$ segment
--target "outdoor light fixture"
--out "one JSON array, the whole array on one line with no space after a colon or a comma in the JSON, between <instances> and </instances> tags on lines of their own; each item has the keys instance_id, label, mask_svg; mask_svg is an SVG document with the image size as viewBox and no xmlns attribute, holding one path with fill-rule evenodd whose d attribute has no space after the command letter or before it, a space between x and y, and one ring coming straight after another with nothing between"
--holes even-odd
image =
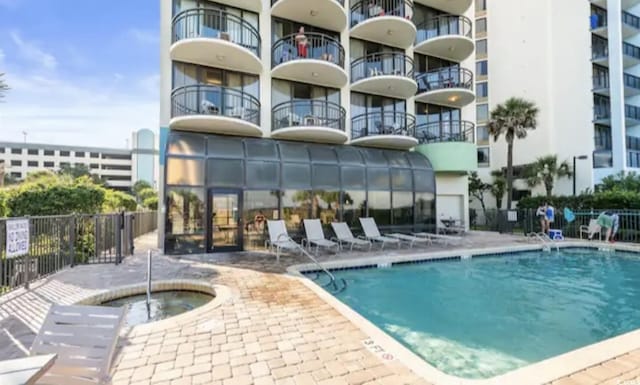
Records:
<instances>
[{"instance_id":1,"label":"outdoor light fixture","mask_svg":"<svg viewBox=\"0 0 640 385\"><path fill-rule=\"evenodd\" d=\"M573 174L573 196L577 195L576 194L576 159L584 160L588 159L588 156L586 155L581 155L579 156L573 156L573 170L572 168Z\"/></svg>"},{"instance_id":2,"label":"outdoor light fixture","mask_svg":"<svg viewBox=\"0 0 640 385\"><path fill-rule=\"evenodd\" d=\"M455 102L459 100L459 96L454 95L454 96L449 97L448 100L451 102Z\"/></svg>"}]
</instances>

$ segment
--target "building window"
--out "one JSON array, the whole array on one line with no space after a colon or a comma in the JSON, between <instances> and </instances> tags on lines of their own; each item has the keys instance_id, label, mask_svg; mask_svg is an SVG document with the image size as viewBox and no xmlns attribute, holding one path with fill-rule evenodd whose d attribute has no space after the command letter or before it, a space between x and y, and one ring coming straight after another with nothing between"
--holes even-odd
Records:
<instances>
[{"instance_id":1,"label":"building window","mask_svg":"<svg viewBox=\"0 0 640 385\"><path fill-rule=\"evenodd\" d=\"M43 152L45 156L54 156L55 154L54 150L44 150Z\"/></svg>"},{"instance_id":2,"label":"building window","mask_svg":"<svg viewBox=\"0 0 640 385\"><path fill-rule=\"evenodd\" d=\"M512 200L514 201L518 201L524 198L532 196L531 195L531 191L529 190L520 190L514 189L512 192Z\"/></svg>"},{"instance_id":3,"label":"building window","mask_svg":"<svg viewBox=\"0 0 640 385\"><path fill-rule=\"evenodd\" d=\"M11 163L10 163L12 167L21 167L22 165L22 161L20 160L11 160Z\"/></svg>"},{"instance_id":4,"label":"building window","mask_svg":"<svg viewBox=\"0 0 640 385\"><path fill-rule=\"evenodd\" d=\"M99 164L93 163L91 163L90 166L91 169L97 169L99 168Z\"/></svg>"},{"instance_id":5,"label":"building window","mask_svg":"<svg viewBox=\"0 0 640 385\"><path fill-rule=\"evenodd\" d=\"M21 179L22 177L22 173L20 172L12 172L10 173L11 177L18 179Z\"/></svg>"},{"instance_id":6,"label":"building window","mask_svg":"<svg viewBox=\"0 0 640 385\"><path fill-rule=\"evenodd\" d=\"M477 149L477 159L478 167L489 167L490 165L490 151L489 147L483 147Z\"/></svg>"},{"instance_id":7,"label":"building window","mask_svg":"<svg viewBox=\"0 0 640 385\"><path fill-rule=\"evenodd\" d=\"M12 148L11 150L11 154L22 154L22 149L20 148Z\"/></svg>"},{"instance_id":8,"label":"building window","mask_svg":"<svg viewBox=\"0 0 640 385\"><path fill-rule=\"evenodd\" d=\"M489 137L490 139L489 131L487 126L478 126L477 129L477 145L488 145L489 143Z\"/></svg>"},{"instance_id":9,"label":"building window","mask_svg":"<svg viewBox=\"0 0 640 385\"><path fill-rule=\"evenodd\" d=\"M39 162L37 161L28 161L28 167L39 167Z\"/></svg>"},{"instance_id":10,"label":"building window","mask_svg":"<svg viewBox=\"0 0 640 385\"><path fill-rule=\"evenodd\" d=\"M44 163L44 167L49 168L53 168L54 166L54 162L50 161L45 161Z\"/></svg>"},{"instance_id":11,"label":"building window","mask_svg":"<svg viewBox=\"0 0 640 385\"><path fill-rule=\"evenodd\" d=\"M113 165L103 164L101 168L103 170L112 170L129 171L132 169L131 165Z\"/></svg>"},{"instance_id":12,"label":"building window","mask_svg":"<svg viewBox=\"0 0 640 385\"><path fill-rule=\"evenodd\" d=\"M476 93L478 98L487 98L488 96L488 82L483 82L481 83L476 83Z\"/></svg>"},{"instance_id":13,"label":"building window","mask_svg":"<svg viewBox=\"0 0 640 385\"><path fill-rule=\"evenodd\" d=\"M121 160L131 160L131 154L104 154L104 152L102 155L102 159Z\"/></svg>"},{"instance_id":14,"label":"building window","mask_svg":"<svg viewBox=\"0 0 640 385\"><path fill-rule=\"evenodd\" d=\"M167 187L166 210L166 236L165 245L168 252L180 254L185 253L205 252L205 212L204 191L200 189L173 187Z\"/></svg>"},{"instance_id":15,"label":"building window","mask_svg":"<svg viewBox=\"0 0 640 385\"><path fill-rule=\"evenodd\" d=\"M475 8L476 12L481 12L486 11L487 7L487 0L476 0L475 3Z\"/></svg>"},{"instance_id":16,"label":"building window","mask_svg":"<svg viewBox=\"0 0 640 385\"><path fill-rule=\"evenodd\" d=\"M475 25L476 29L475 34L476 32L476 37L486 35L487 31L487 20L486 18L476 19L476 23Z\"/></svg>"},{"instance_id":17,"label":"building window","mask_svg":"<svg viewBox=\"0 0 640 385\"><path fill-rule=\"evenodd\" d=\"M77 151L75 153L76 158L77 157L85 157L85 152Z\"/></svg>"},{"instance_id":18,"label":"building window","mask_svg":"<svg viewBox=\"0 0 640 385\"><path fill-rule=\"evenodd\" d=\"M484 60L476 62L476 76L478 77L487 76L488 74L488 62L487 60Z\"/></svg>"},{"instance_id":19,"label":"building window","mask_svg":"<svg viewBox=\"0 0 640 385\"><path fill-rule=\"evenodd\" d=\"M93 152L91 152L90 155L91 158L99 158L99 153Z\"/></svg>"},{"instance_id":20,"label":"building window","mask_svg":"<svg viewBox=\"0 0 640 385\"><path fill-rule=\"evenodd\" d=\"M66 167L70 167L70 163L68 162L60 162L59 166L61 167L59 168Z\"/></svg>"},{"instance_id":21,"label":"building window","mask_svg":"<svg viewBox=\"0 0 640 385\"><path fill-rule=\"evenodd\" d=\"M476 43L476 54L478 57L482 57L487 55L488 51L488 46L487 39L483 39L481 40L477 40Z\"/></svg>"},{"instance_id":22,"label":"building window","mask_svg":"<svg viewBox=\"0 0 640 385\"><path fill-rule=\"evenodd\" d=\"M477 122L485 122L489 120L489 111L488 104L480 104L476 106L476 118Z\"/></svg>"},{"instance_id":23,"label":"building window","mask_svg":"<svg viewBox=\"0 0 640 385\"><path fill-rule=\"evenodd\" d=\"M37 155L39 154L39 150L37 149L28 149L27 151L28 155Z\"/></svg>"},{"instance_id":24,"label":"building window","mask_svg":"<svg viewBox=\"0 0 640 385\"><path fill-rule=\"evenodd\" d=\"M60 156L63 157L69 157L70 155L70 151L60 151Z\"/></svg>"}]
</instances>

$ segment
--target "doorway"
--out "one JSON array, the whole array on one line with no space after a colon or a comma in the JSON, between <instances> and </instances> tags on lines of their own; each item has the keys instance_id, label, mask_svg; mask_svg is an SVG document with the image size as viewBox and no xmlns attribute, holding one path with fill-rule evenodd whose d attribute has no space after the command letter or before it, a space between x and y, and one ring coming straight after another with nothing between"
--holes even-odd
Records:
<instances>
[{"instance_id":1,"label":"doorway","mask_svg":"<svg viewBox=\"0 0 640 385\"><path fill-rule=\"evenodd\" d=\"M208 252L241 251L243 243L242 234L241 216L242 210L242 197L243 195L241 190L218 189L211 189L208 194L209 206L209 232Z\"/></svg>"}]
</instances>

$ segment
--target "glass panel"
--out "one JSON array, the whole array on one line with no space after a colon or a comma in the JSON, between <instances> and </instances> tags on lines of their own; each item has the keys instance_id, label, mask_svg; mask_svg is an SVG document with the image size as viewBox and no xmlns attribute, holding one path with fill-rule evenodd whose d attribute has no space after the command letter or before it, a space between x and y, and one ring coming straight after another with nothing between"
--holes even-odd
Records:
<instances>
[{"instance_id":1,"label":"glass panel","mask_svg":"<svg viewBox=\"0 0 640 385\"><path fill-rule=\"evenodd\" d=\"M244 198L243 219L244 227L244 248L248 250L263 249L268 236L266 232L266 220L275 219L279 219L278 210L278 191L244 191Z\"/></svg>"},{"instance_id":2,"label":"glass panel","mask_svg":"<svg viewBox=\"0 0 640 385\"><path fill-rule=\"evenodd\" d=\"M489 109L487 104L476 105L477 112L476 115L476 119L478 122L487 121L489 118Z\"/></svg>"},{"instance_id":3,"label":"glass panel","mask_svg":"<svg viewBox=\"0 0 640 385\"><path fill-rule=\"evenodd\" d=\"M488 127L486 126L478 126L477 129L477 144L489 145L489 134Z\"/></svg>"},{"instance_id":4,"label":"glass panel","mask_svg":"<svg viewBox=\"0 0 640 385\"><path fill-rule=\"evenodd\" d=\"M335 149L339 160L341 164L348 164L363 165L364 163L361 154L359 150L351 146L340 146Z\"/></svg>"},{"instance_id":5,"label":"glass panel","mask_svg":"<svg viewBox=\"0 0 640 385\"><path fill-rule=\"evenodd\" d=\"M167 180L166 184L171 185L203 185L204 179L204 161L200 159L192 159L170 158L167 161Z\"/></svg>"},{"instance_id":6,"label":"glass panel","mask_svg":"<svg viewBox=\"0 0 640 385\"><path fill-rule=\"evenodd\" d=\"M389 177L389 169L383 168L367 168L367 181L369 190L389 190L390 186Z\"/></svg>"},{"instance_id":7,"label":"glass panel","mask_svg":"<svg viewBox=\"0 0 640 385\"><path fill-rule=\"evenodd\" d=\"M282 211L282 218L285 222L290 236L295 239L299 239L303 236L302 221L309 218L311 206L311 192L304 190L284 190L281 201Z\"/></svg>"},{"instance_id":8,"label":"glass panel","mask_svg":"<svg viewBox=\"0 0 640 385\"><path fill-rule=\"evenodd\" d=\"M280 175L279 163L269 162L247 161L246 169L247 175L247 186L251 188L271 188L278 189L280 185Z\"/></svg>"},{"instance_id":9,"label":"glass panel","mask_svg":"<svg viewBox=\"0 0 640 385\"><path fill-rule=\"evenodd\" d=\"M219 193L213 192L211 199L211 205L212 243L214 251L218 247L230 247L239 246L239 235L238 231L239 207L238 196L236 193L230 194Z\"/></svg>"},{"instance_id":10,"label":"glass panel","mask_svg":"<svg viewBox=\"0 0 640 385\"><path fill-rule=\"evenodd\" d=\"M395 151L385 151L384 153L386 157L389 161L390 166L406 167L410 167L410 165L406 157L405 156L405 152Z\"/></svg>"},{"instance_id":11,"label":"glass panel","mask_svg":"<svg viewBox=\"0 0 640 385\"><path fill-rule=\"evenodd\" d=\"M365 152L366 164L369 166L381 166L388 167L388 161L384 156L382 151L380 150L367 149Z\"/></svg>"},{"instance_id":12,"label":"glass panel","mask_svg":"<svg viewBox=\"0 0 640 385\"><path fill-rule=\"evenodd\" d=\"M416 219L416 230L423 231L435 232L435 196L431 193L416 193L415 201Z\"/></svg>"},{"instance_id":13,"label":"glass panel","mask_svg":"<svg viewBox=\"0 0 640 385\"><path fill-rule=\"evenodd\" d=\"M314 163L320 162L321 163L337 163L337 158L335 153L332 147L326 146L317 146L311 145L313 146L309 146L309 152L311 157L311 161Z\"/></svg>"},{"instance_id":14,"label":"glass panel","mask_svg":"<svg viewBox=\"0 0 640 385\"><path fill-rule=\"evenodd\" d=\"M487 40L485 39L481 40L476 40L476 55L481 56L486 55L487 53Z\"/></svg>"},{"instance_id":15,"label":"glass panel","mask_svg":"<svg viewBox=\"0 0 640 385\"><path fill-rule=\"evenodd\" d=\"M249 139L245 140L246 147L247 157L253 159L257 159L278 160L278 155L275 141L267 140L260 140Z\"/></svg>"},{"instance_id":16,"label":"glass panel","mask_svg":"<svg viewBox=\"0 0 640 385\"><path fill-rule=\"evenodd\" d=\"M309 164L288 164L286 163L282 165L283 169L282 182L283 186L295 188L311 188L311 175L310 168Z\"/></svg>"},{"instance_id":17,"label":"glass panel","mask_svg":"<svg viewBox=\"0 0 640 385\"><path fill-rule=\"evenodd\" d=\"M338 216L340 204L340 193L337 191L326 191L322 190L313 192L312 212L311 214L312 218L320 219L325 228L325 234L329 234L329 228L326 227L331 225L330 224L338 219Z\"/></svg>"},{"instance_id":18,"label":"glass panel","mask_svg":"<svg viewBox=\"0 0 640 385\"><path fill-rule=\"evenodd\" d=\"M391 193L388 191L369 191L368 196L368 208L369 216L375 219L378 226L383 226L390 225L391 213Z\"/></svg>"},{"instance_id":19,"label":"glass panel","mask_svg":"<svg viewBox=\"0 0 640 385\"><path fill-rule=\"evenodd\" d=\"M392 208L393 206L392 215L393 213L392 221L393 225L413 225L414 220L413 217L413 192L398 192L394 191L392 195Z\"/></svg>"},{"instance_id":20,"label":"glass panel","mask_svg":"<svg viewBox=\"0 0 640 385\"><path fill-rule=\"evenodd\" d=\"M279 143L279 147L282 161L304 162L309 163L309 155L306 146L301 144L283 143Z\"/></svg>"},{"instance_id":21,"label":"glass panel","mask_svg":"<svg viewBox=\"0 0 640 385\"><path fill-rule=\"evenodd\" d=\"M244 172L243 161L239 160L215 159L209 159L207 162L207 184L209 185L225 187L244 187Z\"/></svg>"},{"instance_id":22,"label":"glass panel","mask_svg":"<svg viewBox=\"0 0 640 385\"><path fill-rule=\"evenodd\" d=\"M478 167L489 167L490 165L490 150L487 146L482 148L478 148L477 151L477 159Z\"/></svg>"},{"instance_id":23,"label":"glass panel","mask_svg":"<svg viewBox=\"0 0 640 385\"><path fill-rule=\"evenodd\" d=\"M279 104L290 100L290 85L287 81L279 80L274 79L272 82L272 106L275 106Z\"/></svg>"},{"instance_id":24,"label":"glass panel","mask_svg":"<svg viewBox=\"0 0 640 385\"><path fill-rule=\"evenodd\" d=\"M432 170L414 170L414 190L418 192L435 192L435 178L434 174Z\"/></svg>"},{"instance_id":25,"label":"glass panel","mask_svg":"<svg viewBox=\"0 0 640 385\"><path fill-rule=\"evenodd\" d=\"M244 156L242 141L237 138L232 138L217 136L210 136L208 139L208 156L212 157L239 158L243 158Z\"/></svg>"},{"instance_id":26,"label":"glass panel","mask_svg":"<svg viewBox=\"0 0 640 385\"><path fill-rule=\"evenodd\" d=\"M426 157L419 153L415 152L409 152L408 151L407 156L413 168L422 169L430 169L432 168L428 161Z\"/></svg>"},{"instance_id":27,"label":"glass panel","mask_svg":"<svg viewBox=\"0 0 640 385\"><path fill-rule=\"evenodd\" d=\"M410 169L395 169L391 168L391 174L392 186L393 190L397 190L412 191L413 189L412 177L412 173Z\"/></svg>"},{"instance_id":28,"label":"glass panel","mask_svg":"<svg viewBox=\"0 0 640 385\"><path fill-rule=\"evenodd\" d=\"M361 190L347 190L342 193L343 205L342 221L346 222L351 228L361 227L358 218L362 217L366 217L366 192Z\"/></svg>"},{"instance_id":29,"label":"glass panel","mask_svg":"<svg viewBox=\"0 0 640 385\"><path fill-rule=\"evenodd\" d=\"M166 193L166 208L167 210L165 228L165 247L168 254L175 254L201 253L205 252L204 231L204 189L174 188L167 188Z\"/></svg>"},{"instance_id":30,"label":"glass panel","mask_svg":"<svg viewBox=\"0 0 640 385\"><path fill-rule=\"evenodd\" d=\"M338 166L326 165L316 165L312 167L313 176L312 179L312 183L313 187L317 188L321 188L338 189L340 186L339 174L339 170Z\"/></svg>"},{"instance_id":31,"label":"glass panel","mask_svg":"<svg viewBox=\"0 0 640 385\"><path fill-rule=\"evenodd\" d=\"M173 133L169 136L168 145L168 154L193 155L204 155L205 151L205 137L200 135L181 134Z\"/></svg>"},{"instance_id":32,"label":"glass panel","mask_svg":"<svg viewBox=\"0 0 640 385\"><path fill-rule=\"evenodd\" d=\"M365 189L365 167L341 167L342 177L342 187L346 189Z\"/></svg>"}]
</instances>

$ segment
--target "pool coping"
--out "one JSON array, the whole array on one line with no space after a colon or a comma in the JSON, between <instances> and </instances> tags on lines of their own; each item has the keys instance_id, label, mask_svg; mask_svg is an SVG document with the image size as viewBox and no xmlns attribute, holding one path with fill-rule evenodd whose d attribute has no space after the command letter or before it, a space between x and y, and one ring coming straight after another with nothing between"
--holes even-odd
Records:
<instances>
[{"instance_id":1,"label":"pool coping","mask_svg":"<svg viewBox=\"0 0 640 385\"><path fill-rule=\"evenodd\" d=\"M286 271L296 278L346 318L352 322L387 352L393 355L416 374L437 385L496 385L513 384L526 385L545 384L615 358L640 348L640 329L617 336L540 361L488 379L467 379L447 374L436 368L353 309L342 302L320 286L303 275L304 272L318 271L318 266L312 263L289 266ZM543 245L539 244L515 245L487 248L458 248L450 250L430 252L428 248L416 249L416 253L397 255L391 249L386 256L378 255L328 261L323 262L322 266L330 270L367 266L372 267L401 262L426 262L450 259L454 257L464 258L474 256L483 256L499 254L509 254L543 249ZM640 253L640 247L620 244L612 244L601 242L565 241L557 244L561 248L589 248L602 250L623 251Z\"/></svg>"}]
</instances>

